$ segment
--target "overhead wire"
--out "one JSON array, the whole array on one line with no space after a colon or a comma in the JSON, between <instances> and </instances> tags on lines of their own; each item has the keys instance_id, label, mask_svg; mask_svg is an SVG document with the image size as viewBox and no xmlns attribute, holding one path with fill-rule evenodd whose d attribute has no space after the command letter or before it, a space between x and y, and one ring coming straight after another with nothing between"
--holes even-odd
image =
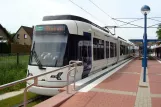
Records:
<instances>
[{"instance_id":1,"label":"overhead wire","mask_svg":"<svg viewBox=\"0 0 161 107\"><path fill-rule=\"evenodd\" d=\"M152 18L161 18L161 17L149 17Z\"/></svg>"},{"instance_id":2,"label":"overhead wire","mask_svg":"<svg viewBox=\"0 0 161 107\"><path fill-rule=\"evenodd\" d=\"M116 19L142 19L140 18L113 18Z\"/></svg>"},{"instance_id":3,"label":"overhead wire","mask_svg":"<svg viewBox=\"0 0 161 107\"><path fill-rule=\"evenodd\" d=\"M118 25L109 14L108 14L102 9L91 0L88 0L99 9L105 14L109 17L114 21L116 25Z\"/></svg>"},{"instance_id":4,"label":"overhead wire","mask_svg":"<svg viewBox=\"0 0 161 107\"><path fill-rule=\"evenodd\" d=\"M91 0L88 0L99 9L105 14L109 17L114 21L116 25L118 25L118 26L113 27L116 28L144 28L144 27L134 24L130 23L133 22L140 20L145 18L114 18L112 17L108 14L102 9ZM102 23L102 21L101 21L96 17L89 12L87 11L83 8L71 0L69 0L69 1L84 11L94 18ZM117 19L137 19L129 22L122 21ZM161 17L149 17L148 19L156 21L161 22L161 21L154 19L155 18L161 18ZM160 24L161 24L161 23L157 23L159 24L155 24L147 27L148 28L158 28L156 27L152 27ZM129 25L127 24L132 25L137 27L120 27L122 26ZM119 25L116 23L116 21L118 21L124 23L126 24ZM109 30L109 32L112 34L108 28L109 27L105 27Z\"/></svg>"},{"instance_id":5,"label":"overhead wire","mask_svg":"<svg viewBox=\"0 0 161 107\"><path fill-rule=\"evenodd\" d=\"M139 18L114 18L117 19L141 19ZM151 18L161 18L161 17L148 17ZM147 19L148 19L148 18L147 17Z\"/></svg>"},{"instance_id":6,"label":"overhead wire","mask_svg":"<svg viewBox=\"0 0 161 107\"><path fill-rule=\"evenodd\" d=\"M135 26L143 28L144 27L134 24L133 24L123 21L113 18L114 20L124 23Z\"/></svg>"},{"instance_id":7,"label":"overhead wire","mask_svg":"<svg viewBox=\"0 0 161 107\"><path fill-rule=\"evenodd\" d=\"M69 1L84 11L90 15L94 18L102 23L99 19L90 13L80 6L72 1L73 0L69 0Z\"/></svg>"},{"instance_id":8,"label":"overhead wire","mask_svg":"<svg viewBox=\"0 0 161 107\"><path fill-rule=\"evenodd\" d=\"M159 23L146 27L148 28L158 25L160 25L161 23Z\"/></svg>"},{"instance_id":9,"label":"overhead wire","mask_svg":"<svg viewBox=\"0 0 161 107\"><path fill-rule=\"evenodd\" d=\"M136 21L137 21L145 18L115 18L113 19L121 22L126 23L126 24L121 25L115 28L136 28L139 27L137 28L141 28L143 27L133 24L130 23ZM128 22L117 20L120 19L136 19L136 20ZM156 18L161 18L161 17L148 17L150 18L146 18L152 20L159 22L161 22L160 20L153 19ZM154 27L152 26L160 25L161 23L159 23L146 27L149 28L156 28L158 27ZM128 24L133 25L133 26L137 26L138 27L120 27ZM138 19L139 20L137 20L137 19Z\"/></svg>"},{"instance_id":10,"label":"overhead wire","mask_svg":"<svg viewBox=\"0 0 161 107\"><path fill-rule=\"evenodd\" d=\"M142 18L138 18L138 19L128 22L125 24L120 25L119 27L122 26L124 26L132 23L133 22L144 19Z\"/></svg>"},{"instance_id":11,"label":"overhead wire","mask_svg":"<svg viewBox=\"0 0 161 107\"><path fill-rule=\"evenodd\" d=\"M147 18L154 21L160 22L160 23L155 24L147 27L148 28L158 25L160 25L161 24L161 21L159 20L158 20L151 18Z\"/></svg>"},{"instance_id":12,"label":"overhead wire","mask_svg":"<svg viewBox=\"0 0 161 107\"><path fill-rule=\"evenodd\" d=\"M94 18L102 23L102 21L101 21L93 15L80 6L72 1L73 0L69 0L69 1L84 11L90 15ZM108 29L111 34L113 35L109 29Z\"/></svg>"},{"instance_id":13,"label":"overhead wire","mask_svg":"<svg viewBox=\"0 0 161 107\"><path fill-rule=\"evenodd\" d=\"M159 22L161 22L160 20L157 20L152 18L148 18L148 19L153 20Z\"/></svg>"},{"instance_id":14,"label":"overhead wire","mask_svg":"<svg viewBox=\"0 0 161 107\"><path fill-rule=\"evenodd\" d=\"M115 27L118 28L138 28L142 29L144 27L133 27L129 26L131 27ZM159 28L157 27L146 27L149 28Z\"/></svg>"}]
</instances>

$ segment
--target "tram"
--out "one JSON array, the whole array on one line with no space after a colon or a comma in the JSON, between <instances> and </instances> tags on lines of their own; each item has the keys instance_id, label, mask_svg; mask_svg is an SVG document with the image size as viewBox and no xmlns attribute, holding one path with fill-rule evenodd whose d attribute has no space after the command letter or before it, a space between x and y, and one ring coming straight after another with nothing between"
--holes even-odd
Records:
<instances>
[{"instance_id":1,"label":"tram","mask_svg":"<svg viewBox=\"0 0 161 107\"><path fill-rule=\"evenodd\" d=\"M115 64L123 60L132 56L133 52L134 45L119 37L115 37L110 33L108 29L103 28L84 18L78 16L70 15L59 15L57 16L44 16L42 22L34 27L33 35L33 39L30 58L29 61L27 76L32 76L36 75L53 70L55 70L61 67L68 65L70 61L83 61L83 64L78 66L78 71L76 74L76 81L80 80L89 76L96 72L98 72L103 69L107 67ZM59 89L66 86L67 74L68 68L64 69L38 78L38 86L32 86L28 91L38 94L51 96L59 93ZM29 85L33 83L31 80L26 83ZM71 77L71 81L73 81Z\"/></svg>"}]
</instances>

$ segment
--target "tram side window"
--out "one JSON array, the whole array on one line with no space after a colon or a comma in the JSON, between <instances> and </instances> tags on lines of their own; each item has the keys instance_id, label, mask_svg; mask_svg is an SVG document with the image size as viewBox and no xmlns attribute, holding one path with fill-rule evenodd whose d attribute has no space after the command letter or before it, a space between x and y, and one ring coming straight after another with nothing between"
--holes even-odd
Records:
<instances>
[{"instance_id":1,"label":"tram side window","mask_svg":"<svg viewBox=\"0 0 161 107\"><path fill-rule=\"evenodd\" d=\"M114 45L115 49L114 47L115 50L115 58L117 55L117 46L115 42Z\"/></svg>"},{"instance_id":2,"label":"tram side window","mask_svg":"<svg viewBox=\"0 0 161 107\"><path fill-rule=\"evenodd\" d=\"M129 54L129 49L127 45L127 54Z\"/></svg>"},{"instance_id":3,"label":"tram side window","mask_svg":"<svg viewBox=\"0 0 161 107\"><path fill-rule=\"evenodd\" d=\"M124 46L122 45L120 45L120 56L124 55Z\"/></svg>"},{"instance_id":4,"label":"tram side window","mask_svg":"<svg viewBox=\"0 0 161 107\"><path fill-rule=\"evenodd\" d=\"M128 54L131 54L131 46L128 46Z\"/></svg>"},{"instance_id":5,"label":"tram side window","mask_svg":"<svg viewBox=\"0 0 161 107\"><path fill-rule=\"evenodd\" d=\"M77 59L81 60L78 55L78 43L81 39L82 38L76 35L69 35L68 40L68 41L65 54L64 59L64 65L68 65L70 60L77 60Z\"/></svg>"},{"instance_id":6,"label":"tram side window","mask_svg":"<svg viewBox=\"0 0 161 107\"><path fill-rule=\"evenodd\" d=\"M128 48L130 55L132 52L132 48L133 47L129 46L129 50Z\"/></svg>"},{"instance_id":7,"label":"tram side window","mask_svg":"<svg viewBox=\"0 0 161 107\"><path fill-rule=\"evenodd\" d=\"M128 53L128 48L129 47L125 46L126 52L126 56Z\"/></svg>"},{"instance_id":8,"label":"tram side window","mask_svg":"<svg viewBox=\"0 0 161 107\"><path fill-rule=\"evenodd\" d=\"M125 55L125 46L123 44L123 55Z\"/></svg>"},{"instance_id":9,"label":"tram side window","mask_svg":"<svg viewBox=\"0 0 161 107\"><path fill-rule=\"evenodd\" d=\"M125 55L127 55L127 46L125 46Z\"/></svg>"},{"instance_id":10,"label":"tram side window","mask_svg":"<svg viewBox=\"0 0 161 107\"><path fill-rule=\"evenodd\" d=\"M96 60L104 59L104 41L99 39L93 38L93 59Z\"/></svg>"},{"instance_id":11,"label":"tram side window","mask_svg":"<svg viewBox=\"0 0 161 107\"><path fill-rule=\"evenodd\" d=\"M122 45L120 45L120 57L122 54Z\"/></svg>"},{"instance_id":12,"label":"tram side window","mask_svg":"<svg viewBox=\"0 0 161 107\"><path fill-rule=\"evenodd\" d=\"M115 43L113 43L113 55L114 53L113 57L115 57Z\"/></svg>"},{"instance_id":13,"label":"tram side window","mask_svg":"<svg viewBox=\"0 0 161 107\"><path fill-rule=\"evenodd\" d=\"M99 40L99 46L100 44L99 52L97 54L99 55L99 59L104 59L104 41L103 40Z\"/></svg>"},{"instance_id":14,"label":"tram side window","mask_svg":"<svg viewBox=\"0 0 161 107\"><path fill-rule=\"evenodd\" d=\"M109 41L106 41L106 58L109 58Z\"/></svg>"},{"instance_id":15,"label":"tram side window","mask_svg":"<svg viewBox=\"0 0 161 107\"><path fill-rule=\"evenodd\" d=\"M97 47L98 39L94 38L93 39L93 56L94 60L97 60L98 59L97 54L98 45Z\"/></svg>"},{"instance_id":16,"label":"tram side window","mask_svg":"<svg viewBox=\"0 0 161 107\"><path fill-rule=\"evenodd\" d=\"M78 60L83 61L88 59L89 60L90 60L91 54L91 49L90 51L91 47L90 49L91 45L90 47L91 41L89 40L90 39L84 36L74 35L69 35L68 40L68 41L65 54L64 59L64 65L68 65L69 63L69 61L74 60Z\"/></svg>"},{"instance_id":17,"label":"tram side window","mask_svg":"<svg viewBox=\"0 0 161 107\"><path fill-rule=\"evenodd\" d=\"M110 42L110 57L114 57L114 43Z\"/></svg>"},{"instance_id":18,"label":"tram side window","mask_svg":"<svg viewBox=\"0 0 161 107\"><path fill-rule=\"evenodd\" d=\"M124 55L126 55L126 46L124 46Z\"/></svg>"}]
</instances>

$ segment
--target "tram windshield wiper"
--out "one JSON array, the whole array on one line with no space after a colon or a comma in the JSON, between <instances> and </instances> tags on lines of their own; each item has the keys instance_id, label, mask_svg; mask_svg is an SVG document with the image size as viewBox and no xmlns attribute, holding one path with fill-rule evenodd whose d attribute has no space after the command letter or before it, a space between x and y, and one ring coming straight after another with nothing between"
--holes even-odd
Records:
<instances>
[{"instance_id":1,"label":"tram windshield wiper","mask_svg":"<svg viewBox=\"0 0 161 107\"><path fill-rule=\"evenodd\" d=\"M40 60L39 59L37 54L35 50L35 40L33 46L32 51L32 55L34 58L40 70L41 69L47 69L42 67L44 66L42 65Z\"/></svg>"},{"instance_id":2,"label":"tram windshield wiper","mask_svg":"<svg viewBox=\"0 0 161 107\"><path fill-rule=\"evenodd\" d=\"M59 60L56 59L55 64L55 68L57 64L57 62Z\"/></svg>"}]
</instances>

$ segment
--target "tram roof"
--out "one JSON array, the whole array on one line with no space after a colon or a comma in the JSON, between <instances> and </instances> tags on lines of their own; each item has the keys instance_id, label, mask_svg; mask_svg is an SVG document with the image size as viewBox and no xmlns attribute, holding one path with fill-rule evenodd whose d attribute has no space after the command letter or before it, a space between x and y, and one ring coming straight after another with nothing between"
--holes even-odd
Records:
<instances>
[{"instance_id":1,"label":"tram roof","mask_svg":"<svg viewBox=\"0 0 161 107\"><path fill-rule=\"evenodd\" d=\"M109 31L102 27L84 18L78 16L72 15L58 15L54 16L45 16L43 17L43 21L56 20L73 20L85 22L91 24L96 27L108 33L109 33Z\"/></svg>"}]
</instances>

